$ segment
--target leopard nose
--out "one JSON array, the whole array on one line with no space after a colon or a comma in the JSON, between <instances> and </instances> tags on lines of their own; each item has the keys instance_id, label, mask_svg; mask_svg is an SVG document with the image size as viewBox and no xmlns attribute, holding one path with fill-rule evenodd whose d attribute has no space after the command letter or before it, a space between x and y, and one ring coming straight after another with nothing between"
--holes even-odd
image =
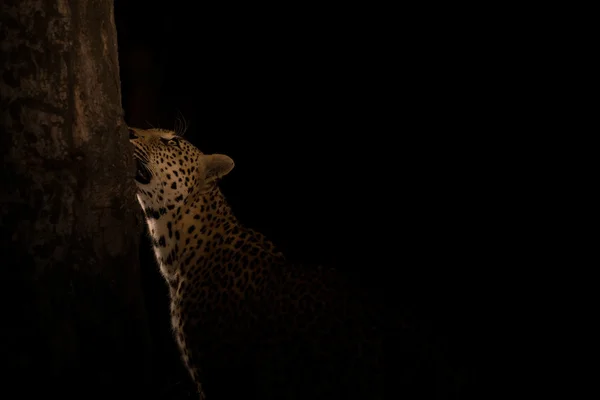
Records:
<instances>
[{"instance_id":1,"label":"leopard nose","mask_svg":"<svg viewBox=\"0 0 600 400\"><path fill-rule=\"evenodd\" d=\"M136 139L138 137L133 129L129 128L128 131L129 129L129 137L130 141L132 139Z\"/></svg>"}]
</instances>

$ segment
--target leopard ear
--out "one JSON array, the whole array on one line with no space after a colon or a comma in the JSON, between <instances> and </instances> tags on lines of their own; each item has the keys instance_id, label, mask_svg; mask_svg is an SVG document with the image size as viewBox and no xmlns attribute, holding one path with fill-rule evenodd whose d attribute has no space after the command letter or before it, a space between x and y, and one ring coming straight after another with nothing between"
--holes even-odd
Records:
<instances>
[{"instance_id":1,"label":"leopard ear","mask_svg":"<svg viewBox=\"0 0 600 400\"><path fill-rule=\"evenodd\" d=\"M214 154L205 156L204 160L205 166L205 181L211 181L215 179L220 178L228 174L232 170L234 166L234 162L229 156L221 154Z\"/></svg>"}]
</instances>

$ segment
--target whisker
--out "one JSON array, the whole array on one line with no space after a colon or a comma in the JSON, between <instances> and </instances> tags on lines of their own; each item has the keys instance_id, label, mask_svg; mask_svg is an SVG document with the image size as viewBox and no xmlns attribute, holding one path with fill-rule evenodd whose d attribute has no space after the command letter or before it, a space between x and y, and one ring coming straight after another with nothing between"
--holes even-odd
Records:
<instances>
[{"instance_id":1,"label":"whisker","mask_svg":"<svg viewBox=\"0 0 600 400\"><path fill-rule=\"evenodd\" d=\"M141 160L147 162L148 164L149 160L149 156L146 151L138 147L135 147L134 152L134 156Z\"/></svg>"},{"instance_id":2,"label":"whisker","mask_svg":"<svg viewBox=\"0 0 600 400\"><path fill-rule=\"evenodd\" d=\"M152 177L158 177L161 182L164 181L164 174L161 174L159 170L153 168L155 167L152 163L148 162L150 163L143 163L144 167L148 170ZM163 197L161 203L161 204L165 210L166 208L166 197Z\"/></svg>"},{"instance_id":3,"label":"whisker","mask_svg":"<svg viewBox=\"0 0 600 400\"><path fill-rule=\"evenodd\" d=\"M153 169L149 168L148 164L142 163L141 164L142 168L144 168L152 177L155 176L155 175L152 170Z\"/></svg>"},{"instance_id":4,"label":"whisker","mask_svg":"<svg viewBox=\"0 0 600 400\"><path fill-rule=\"evenodd\" d=\"M175 123L174 131L176 136L181 137L183 137L186 132L188 128L188 124L185 118L182 113L179 109L177 109L177 113Z\"/></svg>"}]
</instances>

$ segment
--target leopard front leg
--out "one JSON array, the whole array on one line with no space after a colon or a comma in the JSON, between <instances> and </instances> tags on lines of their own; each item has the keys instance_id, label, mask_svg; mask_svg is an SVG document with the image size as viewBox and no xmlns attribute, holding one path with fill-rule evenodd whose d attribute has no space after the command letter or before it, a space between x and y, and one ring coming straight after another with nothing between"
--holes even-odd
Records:
<instances>
[{"instance_id":1,"label":"leopard front leg","mask_svg":"<svg viewBox=\"0 0 600 400\"><path fill-rule=\"evenodd\" d=\"M196 383L197 389L198 394L199 392L199 399L202 400L206 400L206 397L204 392L202 388L202 384L199 382Z\"/></svg>"}]
</instances>

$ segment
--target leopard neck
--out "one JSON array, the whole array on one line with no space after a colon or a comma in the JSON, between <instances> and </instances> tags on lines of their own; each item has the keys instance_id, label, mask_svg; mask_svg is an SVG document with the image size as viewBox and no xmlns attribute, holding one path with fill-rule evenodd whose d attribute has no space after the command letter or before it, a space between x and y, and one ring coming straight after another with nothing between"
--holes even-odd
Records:
<instances>
[{"instance_id":1,"label":"leopard neck","mask_svg":"<svg viewBox=\"0 0 600 400\"><path fill-rule=\"evenodd\" d=\"M177 275L208 261L212 250L218 245L224 245L223 240L226 234L235 228L243 229L233 214L223 194L217 185L213 184L201 192L193 193L178 204L166 204L158 210L146 210L146 218L156 257L163 275L169 282L174 281Z\"/></svg>"}]
</instances>

